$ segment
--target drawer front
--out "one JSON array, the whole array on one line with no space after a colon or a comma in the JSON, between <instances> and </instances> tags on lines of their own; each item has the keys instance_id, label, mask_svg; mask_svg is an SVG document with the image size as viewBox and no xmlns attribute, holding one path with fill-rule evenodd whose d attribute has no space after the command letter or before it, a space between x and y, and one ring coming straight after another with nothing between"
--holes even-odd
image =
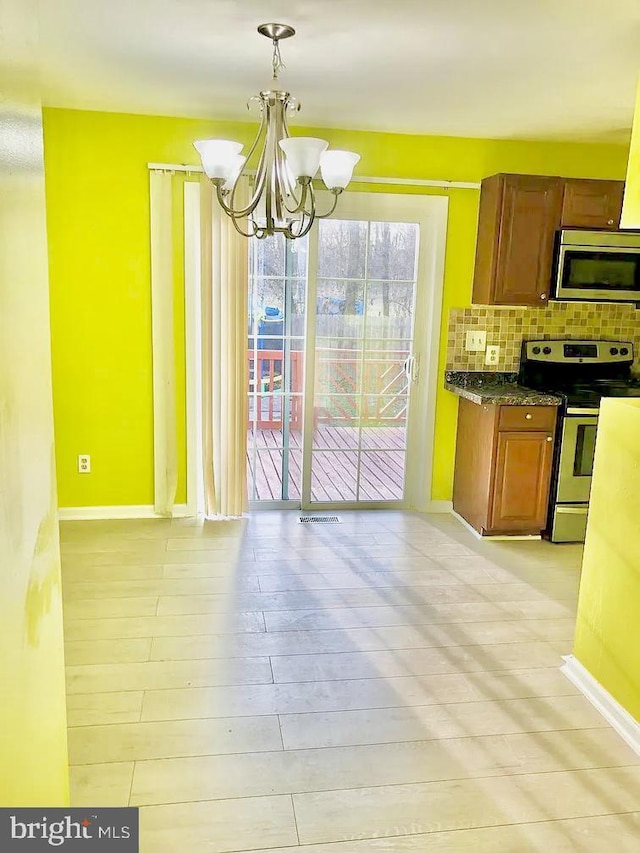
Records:
<instances>
[{"instance_id":1,"label":"drawer front","mask_svg":"<svg viewBox=\"0 0 640 853\"><path fill-rule=\"evenodd\" d=\"M501 406L499 415L498 430L547 430L552 431L555 427L557 408L553 406Z\"/></svg>"}]
</instances>

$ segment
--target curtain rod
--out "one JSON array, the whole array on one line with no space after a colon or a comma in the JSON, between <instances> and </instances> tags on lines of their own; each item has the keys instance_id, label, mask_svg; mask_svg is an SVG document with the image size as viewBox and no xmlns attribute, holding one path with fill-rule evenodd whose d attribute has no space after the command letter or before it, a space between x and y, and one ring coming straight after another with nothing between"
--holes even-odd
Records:
<instances>
[{"instance_id":1,"label":"curtain rod","mask_svg":"<svg viewBox=\"0 0 640 853\"><path fill-rule=\"evenodd\" d=\"M462 189L480 189L480 182L464 182L444 180L432 180L409 178L376 177L352 176L352 182L371 184L382 184L423 187L428 187ZM152 171L202 173L202 167L183 164L148 163L147 168Z\"/></svg>"}]
</instances>

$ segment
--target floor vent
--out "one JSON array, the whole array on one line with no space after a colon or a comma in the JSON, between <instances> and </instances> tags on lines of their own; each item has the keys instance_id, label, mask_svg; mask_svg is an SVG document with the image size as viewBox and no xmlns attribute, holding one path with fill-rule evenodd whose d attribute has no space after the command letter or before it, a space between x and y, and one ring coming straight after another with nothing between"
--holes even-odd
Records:
<instances>
[{"instance_id":1,"label":"floor vent","mask_svg":"<svg viewBox=\"0 0 640 853\"><path fill-rule=\"evenodd\" d=\"M338 516L299 516L299 523L340 523L340 520Z\"/></svg>"}]
</instances>

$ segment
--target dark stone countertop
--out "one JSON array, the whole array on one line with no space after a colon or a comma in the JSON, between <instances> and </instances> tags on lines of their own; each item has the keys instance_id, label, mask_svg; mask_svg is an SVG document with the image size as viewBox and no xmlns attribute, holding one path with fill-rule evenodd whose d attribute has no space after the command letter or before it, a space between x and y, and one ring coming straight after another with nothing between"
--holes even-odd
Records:
<instances>
[{"instance_id":1,"label":"dark stone countertop","mask_svg":"<svg viewBox=\"0 0 640 853\"><path fill-rule=\"evenodd\" d=\"M512 373L445 371L445 388L454 393L477 404L502 405L551 406L559 406L563 402L559 396L538 392L524 387L517 384L517 374Z\"/></svg>"}]
</instances>

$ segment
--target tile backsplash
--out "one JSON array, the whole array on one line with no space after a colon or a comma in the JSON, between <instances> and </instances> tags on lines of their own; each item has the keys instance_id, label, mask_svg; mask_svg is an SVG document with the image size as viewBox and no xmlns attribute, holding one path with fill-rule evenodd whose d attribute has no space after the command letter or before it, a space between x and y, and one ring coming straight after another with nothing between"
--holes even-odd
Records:
<instances>
[{"instance_id":1,"label":"tile backsplash","mask_svg":"<svg viewBox=\"0 0 640 853\"><path fill-rule=\"evenodd\" d=\"M636 359L633 372L640 372L640 312L632 304L617 304L573 302L550 302L544 309L530 308L478 307L450 309L449 318L446 369L460 371L490 371L509 372L518 370L522 340L564 338L585 338L633 341ZM487 345L500 345L498 364L485 365L485 352L470 352L465 350L466 331L486 329Z\"/></svg>"}]
</instances>

